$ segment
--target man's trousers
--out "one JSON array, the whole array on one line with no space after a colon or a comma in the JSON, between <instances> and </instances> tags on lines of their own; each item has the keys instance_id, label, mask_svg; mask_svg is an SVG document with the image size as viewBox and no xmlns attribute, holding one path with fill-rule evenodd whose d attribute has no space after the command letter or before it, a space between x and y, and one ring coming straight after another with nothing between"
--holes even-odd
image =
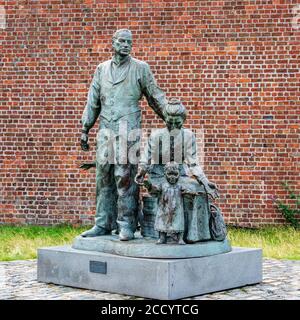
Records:
<instances>
[{"instance_id":1,"label":"man's trousers","mask_svg":"<svg viewBox=\"0 0 300 320\"><path fill-rule=\"evenodd\" d=\"M128 228L134 232L137 225L139 190L138 185L134 182L134 178L137 173L138 160L139 156L139 136L132 131L140 128L140 113L136 113L125 117L118 121L108 121L102 118L100 121L100 129L97 136L96 169L96 208L95 223L97 226L110 231L114 229ZM136 150L137 159L130 158L129 155L130 150Z\"/></svg>"}]
</instances>

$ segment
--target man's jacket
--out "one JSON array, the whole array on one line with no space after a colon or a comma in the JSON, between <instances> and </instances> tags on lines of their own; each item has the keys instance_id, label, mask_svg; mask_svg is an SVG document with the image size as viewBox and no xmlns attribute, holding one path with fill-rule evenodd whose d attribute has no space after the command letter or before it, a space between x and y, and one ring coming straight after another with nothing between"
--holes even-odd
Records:
<instances>
[{"instance_id":1,"label":"man's jacket","mask_svg":"<svg viewBox=\"0 0 300 320\"><path fill-rule=\"evenodd\" d=\"M168 103L162 90L158 87L148 64L129 56L129 62L115 80L112 76L112 59L99 64L96 70L89 90L87 103L84 110L82 118L83 128L87 131L91 129L99 116L109 121L116 121L125 116L129 116L141 112L139 101L145 96L151 108L162 118L164 118L163 113L164 106Z\"/></svg>"}]
</instances>

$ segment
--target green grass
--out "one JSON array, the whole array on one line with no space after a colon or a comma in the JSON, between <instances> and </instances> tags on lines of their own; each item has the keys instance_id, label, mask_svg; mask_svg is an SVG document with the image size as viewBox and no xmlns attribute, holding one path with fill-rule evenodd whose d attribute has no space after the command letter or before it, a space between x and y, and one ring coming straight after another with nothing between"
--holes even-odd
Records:
<instances>
[{"instance_id":1,"label":"green grass","mask_svg":"<svg viewBox=\"0 0 300 320\"><path fill-rule=\"evenodd\" d=\"M0 261L5 261L29 259L36 259L37 248L48 246L53 246L67 244L72 244L73 238L89 227L75 228L71 226L56 226L52 227L34 226L12 226L0 225ZM229 227L228 234L232 246L251 247L255 247L262 248L264 257L279 259L285 259L300 260L300 230L296 230L291 227L271 227L255 230Z\"/></svg>"},{"instance_id":2,"label":"green grass","mask_svg":"<svg viewBox=\"0 0 300 320\"><path fill-rule=\"evenodd\" d=\"M27 259L35 259L37 256L37 248L48 246L54 246L67 244L71 244L74 237L87 229L87 227L73 228L75 227L65 225L52 227L36 226L12 226L0 225L0 261L22 260Z\"/></svg>"},{"instance_id":3,"label":"green grass","mask_svg":"<svg viewBox=\"0 0 300 320\"><path fill-rule=\"evenodd\" d=\"M236 228L230 227L228 231L228 236L231 241L232 246L249 247L255 247L263 249L263 256L270 258L281 259L300 260L300 229L297 230L292 227L270 227L259 229L248 229Z\"/></svg>"}]
</instances>

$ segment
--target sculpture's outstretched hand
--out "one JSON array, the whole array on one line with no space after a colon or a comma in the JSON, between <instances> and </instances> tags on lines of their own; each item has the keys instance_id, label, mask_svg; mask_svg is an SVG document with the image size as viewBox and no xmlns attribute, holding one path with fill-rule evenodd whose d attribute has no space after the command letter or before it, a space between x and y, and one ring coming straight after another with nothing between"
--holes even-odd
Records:
<instances>
[{"instance_id":1,"label":"sculpture's outstretched hand","mask_svg":"<svg viewBox=\"0 0 300 320\"><path fill-rule=\"evenodd\" d=\"M143 169L139 168L137 175L136 175L134 180L138 185L143 186L144 184L144 180L146 173L147 172Z\"/></svg>"},{"instance_id":2,"label":"sculpture's outstretched hand","mask_svg":"<svg viewBox=\"0 0 300 320\"><path fill-rule=\"evenodd\" d=\"M84 151L88 151L89 149L88 138L88 134L86 133L82 133L81 138L81 149Z\"/></svg>"},{"instance_id":3,"label":"sculpture's outstretched hand","mask_svg":"<svg viewBox=\"0 0 300 320\"><path fill-rule=\"evenodd\" d=\"M144 175L138 174L134 177L136 178L134 179L137 184L142 186L143 184L144 186Z\"/></svg>"}]
</instances>

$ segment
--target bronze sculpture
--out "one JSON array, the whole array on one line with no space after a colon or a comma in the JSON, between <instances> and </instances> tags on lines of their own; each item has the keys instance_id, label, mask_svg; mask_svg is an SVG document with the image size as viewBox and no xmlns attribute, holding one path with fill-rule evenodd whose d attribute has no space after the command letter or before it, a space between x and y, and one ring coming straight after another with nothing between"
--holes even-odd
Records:
<instances>
[{"instance_id":1,"label":"bronze sculpture","mask_svg":"<svg viewBox=\"0 0 300 320\"><path fill-rule=\"evenodd\" d=\"M175 234L177 237L178 244L182 245L186 244L184 240L185 223L184 219L183 196L184 194L197 195L198 193L194 192L178 182L180 176L179 167L176 162L170 162L165 165L164 170L166 181L157 185L153 184L147 180L143 183L150 193L159 195L159 200L158 209L156 213L155 226L154 225L155 230L159 232L159 239L156 244L163 244L167 243L167 233Z\"/></svg>"},{"instance_id":2,"label":"bronze sculpture","mask_svg":"<svg viewBox=\"0 0 300 320\"><path fill-rule=\"evenodd\" d=\"M88 133L100 116L100 127L97 135L96 162L83 164L80 168L87 169L96 165L96 205L95 226L83 233L81 237L92 237L110 235L112 230L116 230L120 240L132 240L137 227L137 220L139 205L139 185L145 185L151 192L169 199L169 204L162 210L177 211L170 204L176 202L168 192L162 196L163 191L161 187L168 181L168 175L164 176L166 162L177 162L178 176L180 189L187 191L182 194L182 202L178 201L179 210L183 211L183 207L191 206L195 209L188 213L186 208L181 221L179 213L177 226L178 244L193 243L204 240L222 240L226 238L226 228L219 208L212 204L209 198L213 199L219 196L217 186L208 180L198 162L195 137L192 131L183 127L186 116L186 109L180 100L174 98L167 101L163 91L158 87L147 63L135 59L130 56L132 45L132 36L130 30L122 29L115 32L113 40L114 55L112 59L99 64L94 75L88 95L88 100L82 116L82 126L81 146L84 151L89 151L88 138ZM130 139L131 132L141 128L141 111L138 103L144 95L150 106L166 123L166 127L152 132L141 159L139 157L139 148L137 149L139 164L130 159L128 150L140 142L140 136L136 135L134 140ZM158 222L164 216L156 213L162 211L161 207L153 205L152 209L156 222L156 230L160 232L159 243L166 243L168 231L158 227ZM145 182L144 178L147 173L150 179ZM178 192L177 198L181 197ZM177 180L173 185L177 185ZM158 203L157 199L153 201Z\"/></svg>"},{"instance_id":3,"label":"bronze sculpture","mask_svg":"<svg viewBox=\"0 0 300 320\"><path fill-rule=\"evenodd\" d=\"M138 102L145 96L150 107L163 119L163 109L167 102L163 91L158 87L148 64L130 56L132 45L132 35L130 30L122 29L115 32L112 41L114 55L112 59L99 64L96 70L89 90L87 103L82 116L82 127L81 146L84 151L89 151L88 138L88 133L100 116L100 129L97 135L96 168L96 205L95 226L81 235L85 237L92 237L110 234L113 229L118 229L120 240L129 240L133 239L137 224L138 198L139 193L138 185L133 182L137 171L137 164L131 163L126 152L121 155L125 158L121 161L117 156L123 143L112 143L105 132L110 131L110 135L118 135L122 124L126 125L128 131L141 128L141 110ZM127 135L120 137L126 139L128 149L138 141L129 141Z\"/></svg>"},{"instance_id":4,"label":"bronze sculpture","mask_svg":"<svg viewBox=\"0 0 300 320\"><path fill-rule=\"evenodd\" d=\"M176 215L181 222L174 223L181 226L182 233L179 238L182 245L183 242L192 243L205 240L224 240L226 237L226 229L219 208L212 204L211 199L219 197L217 186L206 178L206 176L198 162L198 158L196 144L196 137L192 131L183 127L184 122L186 118L186 109L179 99L171 98L164 111L165 115L166 127L152 131L145 149L140 160L138 173L135 180L138 184L146 186L152 196L152 202L149 208L149 198L144 197L144 207L148 206L144 211L144 219L146 211L152 215L155 222L151 227L160 232L160 238L159 243L166 243L166 232L157 224L158 219L165 218L162 212L172 210L172 203L178 208L173 210L185 210L181 220L181 214ZM166 167L174 161L178 163L178 187L172 201L166 190L161 190L168 185L165 172ZM169 205L162 202L163 192L168 200ZM151 237L155 237L155 233L149 229L147 232ZM168 227L170 231L175 226L165 223ZM147 174L149 181L144 182L144 179ZM184 229L182 230L182 221L184 220ZM178 200L180 197L184 198L182 202ZM152 224L149 220L145 224ZM182 194L180 190L186 190ZM213 234L209 231L214 230ZM191 210L187 209L192 206ZM211 208L213 211L211 215Z\"/></svg>"}]
</instances>

